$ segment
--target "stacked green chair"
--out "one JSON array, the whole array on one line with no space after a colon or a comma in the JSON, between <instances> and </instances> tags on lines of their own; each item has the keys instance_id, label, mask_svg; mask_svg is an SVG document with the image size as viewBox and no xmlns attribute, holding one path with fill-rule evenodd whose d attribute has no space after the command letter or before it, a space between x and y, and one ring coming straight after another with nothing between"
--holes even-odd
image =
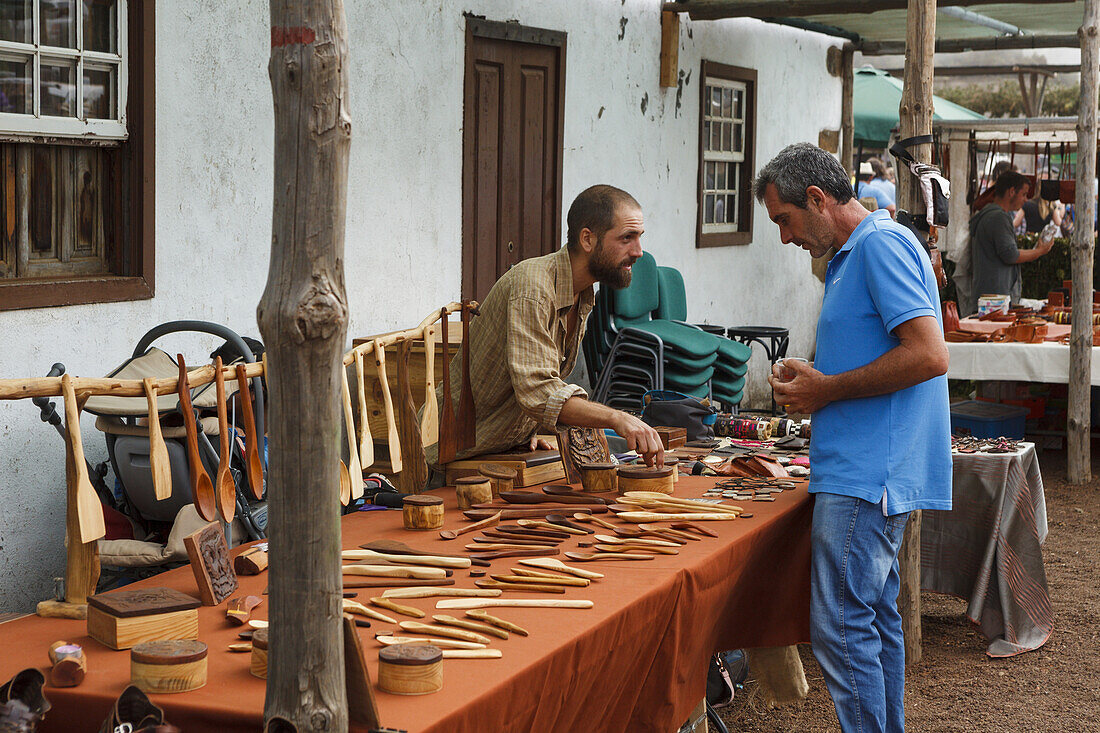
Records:
<instances>
[{"instance_id":1,"label":"stacked green chair","mask_svg":"<svg viewBox=\"0 0 1100 733\"><path fill-rule=\"evenodd\" d=\"M696 328L703 329L714 335L718 342L718 350L714 373L711 382L713 397L730 409L738 405L742 400L748 361L752 354L750 346L725 337L726 327L695 324ZM682 275L676 268L662 266L657 268L658 289L659 295L657 308L651 313L654 319L666 320L687 325L687 313L686 290Z\"/></svg>"}]
</instances>

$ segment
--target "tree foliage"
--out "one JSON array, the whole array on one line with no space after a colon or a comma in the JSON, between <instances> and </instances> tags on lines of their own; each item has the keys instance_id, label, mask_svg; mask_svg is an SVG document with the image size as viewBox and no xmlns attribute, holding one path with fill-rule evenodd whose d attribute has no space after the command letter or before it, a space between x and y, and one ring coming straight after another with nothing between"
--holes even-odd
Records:
<instances>
[{"instance_id":1,"label":"tree foliage","mask_svg":"<svg viewBox=\"0 0 1100 733\"><path fill-rule=\"evenodd\" d=\"M961 85L938 90L936 95L989 117L1019 117L1024 115L1022 97L1018 80L1004 80L1000 85L974 84ZM1078 112L1079 86L1075 84L1048 84L1044 97L1041 116L1076 116Z\"/></svg>"}]
</instances>

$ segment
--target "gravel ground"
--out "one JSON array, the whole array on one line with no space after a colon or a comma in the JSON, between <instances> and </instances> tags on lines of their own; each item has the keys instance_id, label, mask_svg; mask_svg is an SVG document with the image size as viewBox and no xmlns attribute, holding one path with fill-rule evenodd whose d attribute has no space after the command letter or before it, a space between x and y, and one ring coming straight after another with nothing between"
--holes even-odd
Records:
<instances>
[{"instance_id":1,"label":"gravel ground","mask_svg":"<svg viewBox=\"0 0 1100 733\"><path fill-rule=\"evenodd\" d=\"M1048 514L1049 534L1043 549L1046 573L1055 613L1055 630L1041 649L1006 659L990 659L983 653L988 643L965 617L965 601L926 592L922 596L923 660L908 672L905 706L908 730L921 732L988 731L1005 732L1100 731L1100 547L1100 459L1094 463L1092 483L1074 488L1065 483L1066 452L1044 451L1040 457ZM731 733L839 731L839 725L819 669L807 644L800 649L811 691L804 701L768 710L751 675L731 706L720 712Z\"/></svg>"}]
</instances>

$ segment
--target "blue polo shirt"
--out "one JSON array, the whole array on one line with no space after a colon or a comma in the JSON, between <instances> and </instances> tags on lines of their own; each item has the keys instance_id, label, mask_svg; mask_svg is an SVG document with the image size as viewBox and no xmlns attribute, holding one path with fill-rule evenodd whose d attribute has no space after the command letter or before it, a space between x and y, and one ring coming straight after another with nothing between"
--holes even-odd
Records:
<instances>
[{"instance_id":1,"label":"blue polo shirt","mask_svg":"<svg viewBox=\"0 0 1100 733\"><path fill-rule=\"evenodd\" d=\"M810 492L825 492L857 497L875 504L885 499L885 514L896 514L919 509L951 509L951 473L949 400L946 375L938 377L890 394L833 402L814 414L810 451L811 471ZM891 332L899 325L918 316L932 316L941 321L937 285L927 254L907 228L894 222L885 210L867 215L829 264L818 329L814 367L826 374L837 374L866 365L901 343Z\"/></svg>"}]
</instances>

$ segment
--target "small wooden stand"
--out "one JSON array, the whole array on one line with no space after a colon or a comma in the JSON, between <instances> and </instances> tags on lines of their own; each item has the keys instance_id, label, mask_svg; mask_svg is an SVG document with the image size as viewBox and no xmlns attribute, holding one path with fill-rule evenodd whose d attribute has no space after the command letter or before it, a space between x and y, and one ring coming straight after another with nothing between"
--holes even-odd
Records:
<instances>
[{"instance_id":1,"label":"small wooden stand","mask_svg":"<svg viewBox=\"0 0 1100 733\"><path fill-rule=\"evenodd\" d=\"M590 463L578 465L582 486L582 491L589 493L617 492L618 483L617 478L617 465L612 463Z\"/></svg>"},{"instance_id":2,"label":"small wooden stand","mask_svg":"<svg viewBox=\"0 0 1100 733\"><path fill-rule=\"evenodd\" d=\"M207 644L196 640L160 640L139 644L131 649L131 682L145 693L175 693L191 691L203 687L207 680Z\"/></svg>"},{"instance_id":3,"label":"small wooden stand","mask_svg":"<svg viewBox=\"0 0 1100 733\"><path fill-rule=\"evenodd\" d=\"M403 502L403 524L405 529L412 530L422 530L439 529L443 526L444 518L443 499L436 496L420 495L406 497Z\"/></svg>"},{"instance_id":4,"label":"small wooden stand","mask_svg":"<svg viewBox=\"0 0 1100 733\"><path fill-rule=\"evenodd\" d=\"M249 672L254 676L263 679L267 679L268 655L268 628L261 628L255 630L252 636L252 647Z\"/></svg>"},{"instance_id":5,"label":"small wooden stand","mask_svg":"<svg viewBox=\"0 0 1100 733\"><path fill-rule=\"evenodd\" d=\"M491 488L492 498L494 500L498 499L501 491L509 492L513 490L515 480L517 476L517 470L495 463L486 463L479 466L479 474L489 479Z\"/></svg>"},{"instance_id":6,"label":"small wooden stand","mask_svg":"<svg viewBox=\"0 0 1100 733\"><path fill-rule=\"evenodd\" d=\"M659 468L625 466L618 469L618 490L620 494L630 491L654 491L666 494L672 494L674 490L673 468L667 466Z\"/></svg>"},{"instance_id":7,"label":"small wooden stand","mask_svg":"<svg viewBox=\"0 0 1100 733\"><path fill-rule=\"evenodd\" d=\"M472 505L491 502L494 498L489 478L480 475L476 476L469 476L456 479L455 484L456 495L459 509L464 510L469 509Z\"/></svg>"},{"instance_id":8,"label":"small wooden stand","mask_svg":"<svg viewBox=\"0 0 1100 733\"><path fill-rule=\"evenodd\" d=\"M238 587L237 577L230 561L227 543L220 524L216 522L212 522L183 539L203 604L211 606L217 605L230 596Z\"/></svg>"},{"instance_id":9,"label":"small wooden stand","mask_svg":"<svg viewBox=\"0 0 1100 733\"><path fill-rule=\"evenodd\" d=\"M418 695L434 693L442 689L443 680L442 659L442 652L438 647L428 644L398 644L382 648L379 652L378 685L382 689L393 694L408 695Z\"/></svg>"}]
</instances>

